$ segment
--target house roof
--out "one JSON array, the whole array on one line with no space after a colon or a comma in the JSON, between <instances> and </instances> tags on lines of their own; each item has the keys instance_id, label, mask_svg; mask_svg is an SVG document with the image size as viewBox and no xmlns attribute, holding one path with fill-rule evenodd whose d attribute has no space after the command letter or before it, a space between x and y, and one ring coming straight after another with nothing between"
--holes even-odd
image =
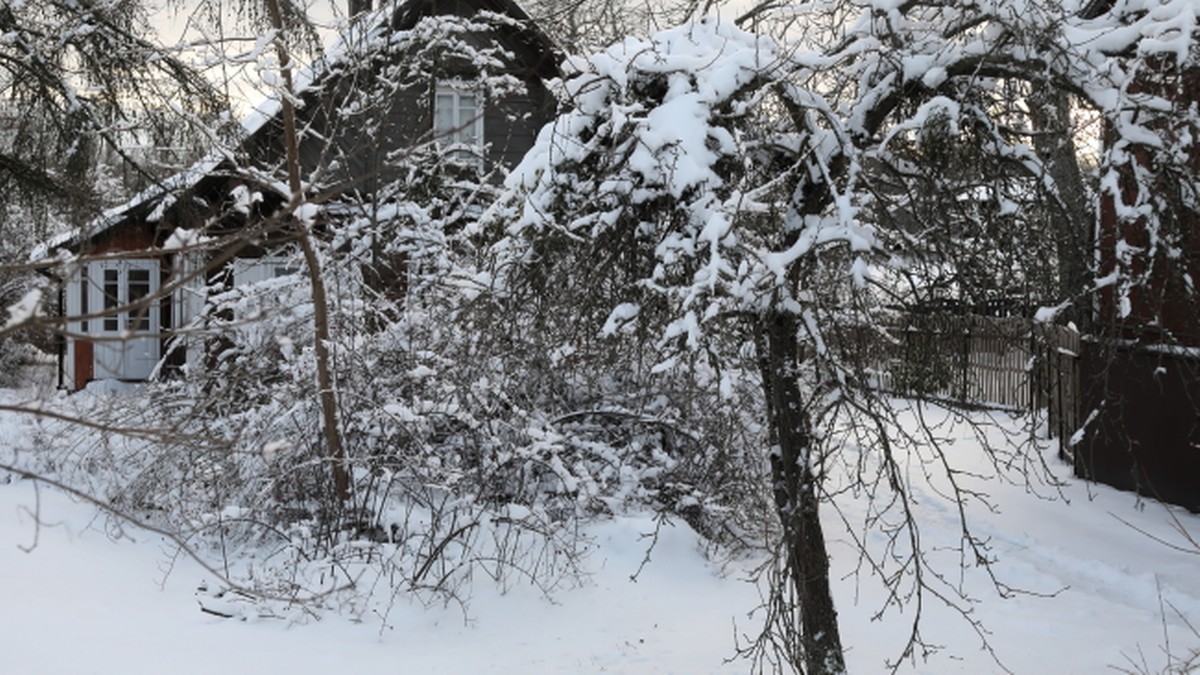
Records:
<instances>
[{"instance_id":1,"label":"house roof","mask_svg":"<svg viewBox=\"0 0 1200 675\"><path fill-rule=\"evenodd\" d=\"M309 91L326 76L329 71L390 32L411 29L423 16L436 16L439 4L445 4L446 0L386 0L380 7L355 19L338 40L310 65L296 70L293 76L293 85L297 93L301 95ZM521 37L547 57L544 67L546 76L555 71L564 56L558 46L514 0L470 0L481 9L509 16L526 25ZM271 97L260 102L242 122L243 130L251 136L281 113L281 98Z\"/></svg>"},{"instance_id":2,"label":"house roof","mask_svg":"<svg viewBox=\"0 0 1200 675\"><path fill-rule=\"evenodd\" d=\"M98 216L81 227L58 234L35 248L31 254L31 261L44 260L57 250L75 248L82 242L98 237L122 223L141 208L148 208L152 204L156 211L164 210L173 204L179 192L195 186L205 177L210 175L228 158L215 152L211 152L189 167L161 181L137 194L122 204L106 209Z\"/></svg>"},{"instance_id":3,"label":"house roof","mask_svg":"<svg viewBox=\"0 0 1200 675\"><path fill-rule=\"evenodd\" d=\"M232 169L235 164L233 155L227 150L215 149L191 166L159 182L120 205L110 208L80 228L60 234L37 247L30 256L33 261L45 260L60 249L73 249L137 218L156 223L181 192L195 187L206 178L211 177L224 165ZM293 88L298 96L318 95L323 81L334 69L391 32L411 29L422 17L440 15L439 9L455 0L385 0L379 8L356 18L336 42L311 64L297 69L293 77ZM483 10L505 15L523 23L524 27L517 37L535 49L542 59L534 68L543 77L554 76L562 59L562 52L553 41L514 0L461 0ZM256 105L241 123L241 145L272 128L271 122L281 115L282 105L280 97L270 97Z\"/></svg>"}]
</instances>

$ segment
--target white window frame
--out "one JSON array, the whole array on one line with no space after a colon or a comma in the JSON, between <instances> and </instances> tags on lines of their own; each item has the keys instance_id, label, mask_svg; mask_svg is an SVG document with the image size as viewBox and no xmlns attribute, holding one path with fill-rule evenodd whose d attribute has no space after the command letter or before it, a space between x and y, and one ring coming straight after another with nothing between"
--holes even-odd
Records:
<instances>
[{"instance_id":1,"label":"white window frame","mask_svg":"<svg viewBox=\"0 0 1200 675\"><path fill-rule=\"evenodd\" d=\"M289 293L285 289L299 282L308 282L300 274L301 270L296 255L289 255L289 251L277 251L259 258L235 258L232 265L233 287L246 303L244 309L233 312L237 320L257 319L266 314L280 311L285 308L284 302ZM288 276L293 279L285 282L275 281Z\"/></svg>"},{"instance_id":2,"label":"white window frame","mask_svg":"<svg viewBox=\"0 0 1200 675\"><path fill-rule=\"evenodd\" d=\"M233 258L233 284L235 288L242 287L286 276L298 275L301 270L295 257L280 253L276 253L258 258Z\"/></svg>"},{"instance_id":3,"label":"white window frame","mask_svg":"<svg viewBox=\"0 0 1200 675\"><path fill-rule=\"evenodd\" d=\"M433 106L433 133L435 142L445 146L465 146L455 150L451 155L452 159L467 164L482 165L484 141L484 114L485 110L483 94L478 89L446 83L439 83L435 88ZM466 103L467 97L473 98L473 103Z\"/></svg>"},{"instance_id":4,"label":"white window frame","mask_svg":"<svg viewBox=\"0 0 1200 675\"><path fill-rule=\"evenodd\" d=\"M157 259L126 258L94 260L87 263L87 271L80 270L71 288L78 298L68 309L77 309L83 314L103 314L89 319L80 319L78 329L93 341L94 377L99 380L109 379L133 381L150 379L159 362L161 332L159 292L161 264ZM135 308L130 305L147 303Z\"/></svg>"}]
</instances>

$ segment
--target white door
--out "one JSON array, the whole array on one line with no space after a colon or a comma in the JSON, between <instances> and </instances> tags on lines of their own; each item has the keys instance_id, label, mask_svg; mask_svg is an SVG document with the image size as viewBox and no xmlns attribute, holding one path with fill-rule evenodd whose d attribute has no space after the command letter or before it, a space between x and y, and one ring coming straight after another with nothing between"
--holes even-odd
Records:
<instances>
[{"instance_id":1,"label":"white door","mask_svg":"<svg viewBox=\"0 0 1200 675\"><path fill-rule=\"evenodd\" d=\"M91 312L104 314L90 321L88 333L92 336L94 347L94 378L99 379L144 380L150 376L159 360L160 340L159 265L157 260L128 259L97 261L88 264L89 296L87 305Z\"/></svg>"}]
</instances>

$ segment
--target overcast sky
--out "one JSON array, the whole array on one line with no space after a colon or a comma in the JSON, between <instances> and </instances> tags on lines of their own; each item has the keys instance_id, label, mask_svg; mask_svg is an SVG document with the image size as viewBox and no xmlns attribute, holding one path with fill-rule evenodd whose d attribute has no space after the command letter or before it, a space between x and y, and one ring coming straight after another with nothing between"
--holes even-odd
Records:
<instances>
[{"instance_id":1,"label":"overcast sky","mask_svg":"<svg viewBox=\"0 0 1200 675\"><path fill-rule=\"evenodd\" d=\"M232 10L225 22L225 37L237 36L244 39L229 42L225 47L226 65L222 67L213 47L206 49L195 46L206 40L216 40L216 34L204 35L205 28L196 22L194 15L201 0L147 0L146 4L151 24L158 34L162 44L169 49L176 46L181 46L180 55L188 62L202 69L215 84L229 79L228 91L237 116L243 116L267 96L258 68L246 66L236 67L228 65L229 59L245 54L255 46L244 25L237 25ZM318 27L323 42L327 47L338 35L338 24L344 17L347 0L295 0L306 5L309 17ZM247 2L264 0L221 0L231 8L238 1ZM267 53L267 59L274 55Z\"/></svg>"}]
</instances>

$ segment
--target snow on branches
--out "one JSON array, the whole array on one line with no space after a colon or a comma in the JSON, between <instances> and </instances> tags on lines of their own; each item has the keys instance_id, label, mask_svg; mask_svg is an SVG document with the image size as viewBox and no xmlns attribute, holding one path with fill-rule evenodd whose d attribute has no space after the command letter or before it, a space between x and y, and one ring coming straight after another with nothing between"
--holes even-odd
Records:
<instances>
[{"instance_id":1,"label":"snow on branches","mask_svg":"<svg viewBox=\"0 0 1200 675\"><path fill-rule=\"evenodd\" d=\"M726 22L711 20L662 32L647 40L630 39L599 54L570 61L560 94L568 107L557 121L543 129L534 148L507 181L511 196L492 209L490 219L506 223L507 238L496 250L515 259L533 260L533 240L547 238L612 246L622 241L639 264L625 269L624 284L672 297L683 315L666 330L665 339L683 336L691 348L698 346L701 323L724 311L730 298L738 298L729 308L740 310L776 283L771 266L779 263L771 244L772 222L787 208L779 199L781 181L767 166L802 151L805 140L778 127L781 112L774 100L774 85L784 77L789 58L774 41L748 33ZM808 137L808 149L824 155L831 144ZM636 313L631 304L616 308L630 321ZM791 171L780 161L785 176Z\"/></svg>"},{"instance_id":2,"label":"snow on branches","mask_svg":"<svg viewBox=\"0 0 1200 675\"><path fill-rule=\"evenodd\" d=\"M1146 86L1147 77L1191 59L1195 8L1172 0L1118 3L1111 11L1087 18L1069 4L1031 0L1019 3L841 3L855 17L828 24L817 49L815 29L799 28L775 40L714 19L619 43L596 55L571 60L560 92L565 108L507 182L511 195L490 213L508 234L497 250L515 260L534 261L548 254L538 239L611 246L614 237L635 245L647 268L628 284L672 297L678 309L668 337L683 333L694 347L704 322L723 312L799 306L805 302L799 273L825 250L837 250L845 282L864 290L876 270L896 266L895 252L929 248L913 218L917 175L937 174L932 187L963 202L990 201L999 215L1025 214L1024 204L1041 199L1060 211L1073 208L1046 157L1033 147L1042 133L1026 99L1041 91L1061 91L1105 123L1112 133L1101 159L1099 184L1126 220L1144 219L1140 227L1154 230L1169 207L1150 190L1121 189L1131 179L1143 186L1162 165L1185 171L1196 117L1161 87ZM1008 167L1004 185L964 174L919 148L935 127L947 148L969 148L973 163ZM825 3L804 3L784 11L817 24ZM883 232L878 212L907 214Z\"/></svg>"},{"instance_id":3,"label":"snow on branches","mask_svg":"<svg viewBox=\"0 0 1200 675\"><path fill-rule=\"evenodd\" d=\"M875 559L898 604L930 592L955 604L958 592L927 575L917 524L907 512L906 456L947 462L933 430L913 433L896 426L894 408L880 396L885 351L897 341L883 326L900 311L1011 303L1019 309L1070 302L1089 311L1097 276L1126 296L1154 281L1158 267L1143 257L1182 259L1195 218L1197 111L1184 92L1194 89L1195 3L1156 0L1082 4L1052 0L946 2L921 0L818 1L750 11L759 29L782 26L773 38L712 19L613 46L600 54L573 60L561 88L562 109L506 184L508 193L485 218L504 291L546 303L573 287L572 320L605 339L650 334L661 358L651 373L670 371L693 357L760 370L775 501L787 551L787 575L800 591L799 634L787 657L807 672L842 672L836 620L821 574L828 572L816 504L842 488L877 499L879 521L889 521L887 552ZM1095 189L1120 217L1116 282L1095 268ZM1073 107L1100 121L1106 132L1094 174L1076 152ZM962 555L986 563L986 542L972 535L963 511ZM977 498L954 485L948 494L959 504ZM907 651L925 645L915 622Z\"/></svg>"}]
</instances>

